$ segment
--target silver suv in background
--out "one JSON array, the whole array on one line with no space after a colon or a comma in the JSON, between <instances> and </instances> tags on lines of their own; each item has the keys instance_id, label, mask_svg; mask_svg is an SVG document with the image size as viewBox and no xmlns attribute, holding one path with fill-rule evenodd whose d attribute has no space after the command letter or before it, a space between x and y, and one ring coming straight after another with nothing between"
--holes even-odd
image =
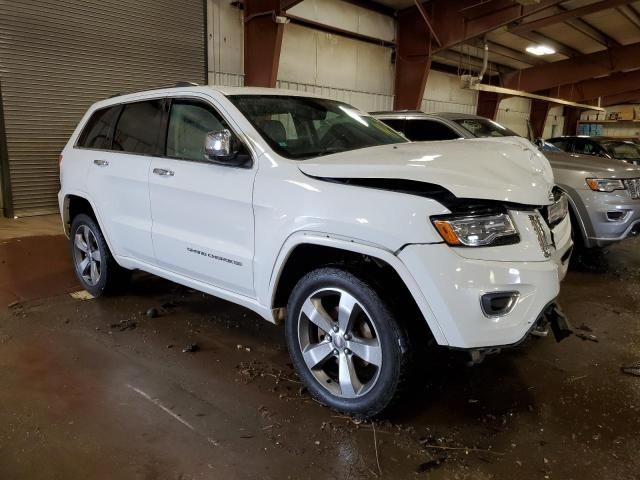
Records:
<instances>
[{"instance_id":1,"label":"silver suv in background","mask_svg":"<svg viewBox=\"0 0 640 480\"><path fill-rule=\"evenodd\" d=\"M623 138L603 137L596 136L592 137L578 136L564 136L560 137L556 137L546 140L546 143L551 144L563 151L569 153L573 153L619 160L636 165L640 165L640 146L635 141Z\"/></svg>"},{"instance_id":2,"label":"silver suv in background","mask_svg":"<svg viewBox=\"0 0 640 480\"><path fill-rule=\"evenodd\" d=\"M566 153L549 143L541 142L538 146L548 159L553 170L556 184L566 195L570 206L575 244L587 248L602 247L640 232L640 167L603 157ZM426 141L483 138L502 138L520 143L526 148L531 146L530 142L511 130L490 119L474 115L454 113L441 113L427 114L420 112L403 111L399 112L375 112L375 116L413 141Z\"/></svg>"}]
</instances>

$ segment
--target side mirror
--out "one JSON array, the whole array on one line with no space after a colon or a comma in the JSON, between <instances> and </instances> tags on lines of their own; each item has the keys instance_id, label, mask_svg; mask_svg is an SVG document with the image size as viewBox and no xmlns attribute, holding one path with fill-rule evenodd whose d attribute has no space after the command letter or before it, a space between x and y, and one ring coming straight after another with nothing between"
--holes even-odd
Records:
<instances>
[{"instance_id":1,"label":"side mirror","mask_svg":"<svg viewBox=\"0 0 640 480\"><path fill-rule=\"evenodd\" d=\"M242 147L236 149L238 142L234 139L233 134L227 129L219 131L214 131L207 133L205 141L205 159L210 162L223 165L232 166L247 166L250 162L250 155L246 153L241 153Z\"/></svg>"},{"instance_id":2,"label":"side mirror","mask_svg":"<svg viewBox=\"0 0 640 480\"><path fill-rule=\"evenodd\" d=\"M227 129L223 129L225 130L209 132L206 137L205 144L205 154L208 160L217 162L218 161L223 161L230 156L232 133Z\"/></svg>"}]
</instances>

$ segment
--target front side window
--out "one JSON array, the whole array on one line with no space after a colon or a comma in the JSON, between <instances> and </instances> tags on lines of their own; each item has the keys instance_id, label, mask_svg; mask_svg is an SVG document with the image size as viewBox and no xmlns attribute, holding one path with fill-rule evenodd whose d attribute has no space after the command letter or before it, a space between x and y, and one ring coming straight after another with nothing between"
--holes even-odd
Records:
<instances>
[{"instance_id":1,"label":"front side window","mask_svg":"<svg viewBox=\"0 0 640 480\"><path fill-rule=\"evenodd\" d=\"M380 121L342 102L315 98L275 95L231 95L229 99L249 121L268 144L280 155L294 159L306 159L324 155L375 146L408 142L403 137Z\"/></svg>"},{"instance_id":2,"label":"front side window","mask_svg":"<svg viewBox=\"0 0 640 480\"><path fill-rule=\"evenodd\" d=\"M163 148L163 136L161 131L163 112L163 100L151 100L125 104L117 124L113 140L113 150L146 155L161 155Z\"/></svg>"},{"instance_id":3,"label":"front side window","mask_svg":"<svg viewBox=\"0 0 640 480\"><path fill-rule=\"evenodd\" d=\"M219 115L211 109L201 103L177 100L172 102L167 135L166 156L174 158L196 161L205 161L205 141L208 133L220 131L228 127Z\"/></svg>"},{"instance_id":4,"label":"front side window","mask_svg":"<svg viewBox=\"0 0 640 480\"><path fill-rule=\"evenodd\" d=\"M432 141L457 139L461 137L449 127L438 121L417 119L415 120L406 120L405 136L413 141Z\"/></svg>"},{"instance_id":5,"label":"front side window","mask_svg":"<svg viewBox=\"0 0 640 480\"><path fill-rule=\"evenodd\" d=\"M119 105L98 110L94 112L86 124L77 142L77 146L85 148L100 149L107 149L111 148L111 137L112 129L120 109Z\"/></svg>"},{"instance_id":6,"label":"front side window","mask_svg":"<svg viewBox=\"0 0 640 480\"><path fill-rule=\"evenodd\" d=\"M463 119L458 119L454 121L468 131L475 137L483 138L490 137L503 137L520 136L511 130L491 120L483 118L467 118Z\"/></svg>"},{"instance_id":7,"label":"front side window","mask_svg":"<svg viewBox=\"0 0 640 480\"><path fill-rule=\"evenodd\" d=\"M583 139L577 139L574 143L574 149L575 153L578 153L588 155L598 155L602 152L602 148L597 144L595 142Z\"/></svg>"}]
</instances>

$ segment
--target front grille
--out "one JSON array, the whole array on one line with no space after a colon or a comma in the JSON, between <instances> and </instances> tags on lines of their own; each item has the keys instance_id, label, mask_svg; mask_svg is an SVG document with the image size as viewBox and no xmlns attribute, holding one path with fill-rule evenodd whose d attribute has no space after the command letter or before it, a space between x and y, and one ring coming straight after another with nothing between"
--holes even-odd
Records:
<instances>
[{"instance_id":1,"label":"front grille","mask_svg":"<svg viewBox=\"0 0 640 480\"><path fill-rule=\"evenodd\" d=\"M625 179L624 182L627 191L632 199L640 199L640 178L636 179Z\"/></svg>"}]
</instances>

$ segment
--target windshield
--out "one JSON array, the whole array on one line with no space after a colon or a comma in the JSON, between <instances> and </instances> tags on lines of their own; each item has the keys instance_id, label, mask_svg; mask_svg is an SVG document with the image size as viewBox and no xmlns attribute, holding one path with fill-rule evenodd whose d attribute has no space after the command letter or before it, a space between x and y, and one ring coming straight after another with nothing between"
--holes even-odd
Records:
<instances>
[{"instance_id":1,"label":"windshield","mask_svg":"<svg viewBox=\"0 0 640 480\"><path fill-rule=\"evenodd\" d=\"M603 142L602 145L614 158L619 159L640 159L640 146L637 145L631 142Z\"/></svg>"},{"instance_id":2,"label":"windshield","mask_svg":"<svg viewBox=\"0 0 640 480\"><path fill-rule=\"evenodd\" d=\"M330 100L304 97L273 95L233 95L228 97L231 101L251 123L258 132L274 151L283 156L294 159L303 159L374 146L408 142L405 138L380 121L344 103Z\"/></svg>"},{"instance_id":3,"label":"windshield","mask_svg":"<svg viewBox=\"0 0 640 480\"><path fill-rule=\"evenodd\" d=\"M492 120L481 118L465 118L463 119L455 119L454 121L461 126L475 137L483 138L488 137L502 137L521 136Z\"/></svg>"}]
</instances>

